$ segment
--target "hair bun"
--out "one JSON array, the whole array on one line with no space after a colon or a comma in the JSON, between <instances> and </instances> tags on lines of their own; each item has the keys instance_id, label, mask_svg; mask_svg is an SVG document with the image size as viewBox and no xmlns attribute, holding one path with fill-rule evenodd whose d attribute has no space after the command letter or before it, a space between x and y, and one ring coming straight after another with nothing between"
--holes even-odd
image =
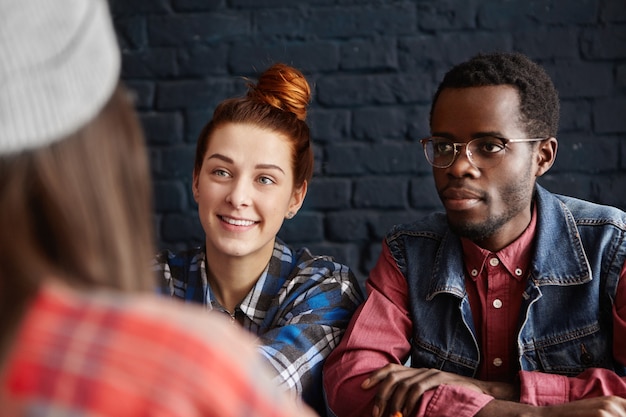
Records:
<instances>
[{"instance_id":1,"label":"hair bun","mask_svg":"<svg viewBox=\"0 0 626 417\"><path fill-rule=\"evenodd\" d=\"M249 88L248 97L268 104L281 110L290 112L295 114L298 119L305 121L307 113L307 107L311 98L311 92L309 84L303 74L298 70L286 64L278 63L273 65L261 74L256 84L250 83Z\"/></svg>"}]
</instances>

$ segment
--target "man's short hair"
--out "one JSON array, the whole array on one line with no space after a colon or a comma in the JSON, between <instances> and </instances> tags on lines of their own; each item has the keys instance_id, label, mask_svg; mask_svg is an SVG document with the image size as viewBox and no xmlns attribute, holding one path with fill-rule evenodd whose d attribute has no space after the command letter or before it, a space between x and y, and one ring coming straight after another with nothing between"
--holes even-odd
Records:
<instances>
[{"instance_id":1,"label":"man's short hair","mask_svg":"<svg viewBox=\"0 0 626 417\"><path fill-rule=\"evenodd\" d=\"M556 137L559 119L559 100L558 93L550 77L542 67L525 56L518 53L498 53L480 54L463 63L457 65L447 72L439 86L434 96L431 107L431 115L438 98L443 89L450 88L460 88L505 85L510 85L517 90L520 98L520 110L522 117L521 122L525 127L529 137Z\"/></svg>"}]
</instances>

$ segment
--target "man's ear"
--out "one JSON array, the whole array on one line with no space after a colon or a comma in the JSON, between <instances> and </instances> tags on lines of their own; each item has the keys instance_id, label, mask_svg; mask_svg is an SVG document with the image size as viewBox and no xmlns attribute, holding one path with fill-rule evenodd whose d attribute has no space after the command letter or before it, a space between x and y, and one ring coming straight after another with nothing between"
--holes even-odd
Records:
<instances>
[{"instance_id":1,"label":"man's ear","mask_svg":"<svg viewBox=\"0 0 626 417\"><path fill-rule=\"evenodd\" d=\"M536 177L540 177L550 169L554 162L556 158L558 146L558 140L554 137L549 137L539 143L536 154L537 162L537 166Z\"/></svg>"}]
</instances>

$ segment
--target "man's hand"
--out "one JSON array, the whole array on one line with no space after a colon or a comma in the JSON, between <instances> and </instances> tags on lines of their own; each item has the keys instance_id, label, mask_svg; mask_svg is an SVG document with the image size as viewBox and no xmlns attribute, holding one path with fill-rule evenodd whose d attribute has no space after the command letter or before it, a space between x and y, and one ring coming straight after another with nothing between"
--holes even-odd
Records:
<instances>
[{"instance_id":1,"label":"man's hand","mask_svg":"<svg viewBox=\"0 0 626 417\"><path fill-rule=\"evenodd\" d=\"M380 417L386 415L392 415L399 410L406 416L413 415L424 392L436 388L441 385L456 385L464 387L505 400L519 400L519 391L510 384L486 382L434 369L420 368L412 368L394 364L389 364L371 374L361 385L362 389L369 389L378 385L378 390L374 400L373 417Z\"/></svg>"}]
</instances>

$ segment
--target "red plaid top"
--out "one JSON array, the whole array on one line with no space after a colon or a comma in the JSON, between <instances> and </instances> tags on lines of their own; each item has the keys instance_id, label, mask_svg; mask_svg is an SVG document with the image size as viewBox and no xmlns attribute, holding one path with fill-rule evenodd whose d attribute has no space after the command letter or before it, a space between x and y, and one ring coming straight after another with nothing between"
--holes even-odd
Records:
<instances>
[{"instance_id":1,"label":"red plaid top","mask_svg":"<svg viewBox=\"0 0 626 417\"><path fill-rule=\"evenodd\" d=\"M266 377L265 366L248 337L220 317L198 313L196 309L173 300L159 299L149 295L132 297L113 294L84 294L55 286L47 286L40 293L29 308L0 374L0 408L3 416L34 415L109 416L186 416L246 417L255 416L313 416L311 412L276 390Z\"/></svg>"}]
</instances>

